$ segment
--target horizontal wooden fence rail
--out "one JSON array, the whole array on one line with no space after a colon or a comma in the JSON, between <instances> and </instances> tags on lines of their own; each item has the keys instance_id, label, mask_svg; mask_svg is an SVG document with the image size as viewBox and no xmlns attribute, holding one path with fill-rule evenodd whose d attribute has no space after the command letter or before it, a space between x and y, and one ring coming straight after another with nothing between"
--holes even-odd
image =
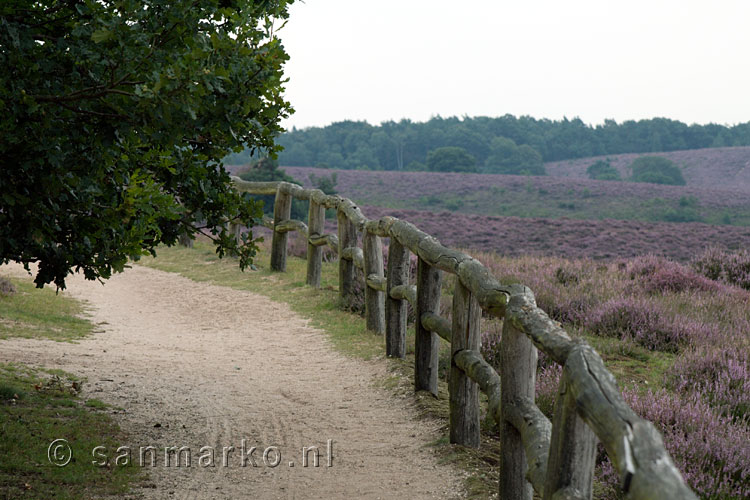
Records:
<instances>
[{"instance_id":1,"label":"horizontal wooden fence rail","mask_svg":"<svg viewBox=\"0 0 750 500\"><path fill-rule=\"evenodd\" d=\"M488 416L497 422L501 435L499 498L530 500L534 489L543 500L591 499L596 445L601 441L618 474L627 499L696 499L666 451L660 434L651 423L637 416L624 401L613 377L596 351L581 340L571 338L558 323L537 307L533 293L525 285L501 285L481 263L467 254L446 247L410 223L389 216L369 221L351 200L284 182L249 182L233 177L236 189L259 195L275 194L274 218L263 222L273 230L271 269L285 271L287 233L296 230L308 239L308 284L319 288L322 259L321 245L329 245L339 256L339 295L344 305L352 298L356 267L362 271L365 294L365 314L368 329L385 335L387 356L405 357L407 302L415 311L415 389L437 393L439 339L450 342L452 353L449 384L450 442L478 448L480 441L478 390L488 395ZM534 401L538 349L564 368L552 421L542 414ZM496 372L480 355L480 324L482 312L503 320L500 373ZM439 315L441 285L444 272L457 276L453 299L452 323ZM290 219L291 198L310 201L308 224ZM324 234L325 209L336 209L338 234ZM416 285L409 283L409 263L411 254L417 257ZM389 238L388 267L384 269L382 238Z\"/></svg>"}]
</instances>

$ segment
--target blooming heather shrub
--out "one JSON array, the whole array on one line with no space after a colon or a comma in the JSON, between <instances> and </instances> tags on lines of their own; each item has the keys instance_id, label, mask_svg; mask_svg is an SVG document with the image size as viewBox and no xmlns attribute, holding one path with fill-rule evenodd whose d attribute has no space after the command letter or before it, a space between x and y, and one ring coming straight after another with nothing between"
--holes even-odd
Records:
<instances>
[{"instance_id":1,"label":"blooming heather shrub","mask_svg":"<svg viewBox=\"0 0 750 500\"><path fill-rule=\"evenodd\" d=\"M690 487L704 499L750 498L750 471L747 466L750 462L750 430L744 425L733 423L730 418L719 416L704 402L697 397L682 398L676 395L661 391L655 393L650 390L641 394L634 390L624 390L623 395L626 403L640 416L652 422L663 435L665 446ZM601 480L614 491L617 487L619 479L608 458L605 458L598 473Z\"/></svg>"},{"instance_id":2,"label":"blooming heather shrub","mask_svg":"<svg viewBox=\"0 0 750 500\"><path fill-rule=\"evenodd\" d=\"M0 276L0 296L7 296L12 295L16 293L16 288L13 284L8 278Z\"/></svg>"},{"instance_id":3,"label":"blooming heather shrub","mask_svg":"<svg viewBox=\"0 0 750 500\"><path fill-rule=\"evenodd\" d=\"M563 285L574 284L579 283L581 279L578 272L574 270L568 269L562 267L558 267L555 271L555 277L558 283Z\"/></svg>"},{"instance_id":4,"label":"blooming heather shrub","mask_svg":"<svg viewBox=\"0 0 750 500\"><path fill-rule=\"evenodd\" d=\"M721 286L685 266L665 258L653 255L648 255L628 260L624 268L631 280L636 280L639 286L649 294L658 294L668 292L681 292L689 290L710 291L717 292Z\"/></svg>"},{"instance_id":5,"label":"blooming heather shrub","mask_svg":"<svg viewBox=\"0 0 750 500\"><path fill-rule=\"evenodd\" d=\"M750 291L750 251L744 249L733 252L726 251L716 247L710 247L703 254L692 260L691 265L697 272L713 280L719 281L746 289Z\"/></svg>"},{"instance_id":6,"label":"blooming heather shrub","mask_svg":"<svg viewBox=\"0 0 750 500\"><path fill-rule=\"evenodd\" d=\"M525 257L508 259L491 254L472 252L502 283L521 283L529 287L534 293L537 305L553 319L564 323L579 324L587 312L604 298L616 293L621 286L605 273L600 272L591 261L571 261L555 258L545 258Z\"/></svg>"},{"instance_id":7,"label":"blooming heather shrub","mask_svg":"<svg viewBox=\"0 0 750 500\"><path fill-rule=\"evenodd\" d=\"M304 259L308 258L307 257L307 242L305 238L301 236L298 232L294 231L293 233L289 235L287 242L287 255Z\"/></svg>"},{"instance_id":8,"label":"blooming heather shrub","mask_svg":"<svg viewBox=\"0 0 750 500\"><path fill-rule=\"evenodd\" d=\"M500 360L501 332L497 331L483 331L481 334L481 341L480 352L487 363L497 370L500 368Z\"/></svg>"},{"instance_id":9,"label":"blooming heather shrub","mask_svg":"<svg viewBox=\"0 0 750 500\"><path fill-rule=\"evenodd\" d=\"M592 332L603 336L616 337L624 340L631 339L649 349L671 352L676 352L681 344L686 341L686 333L682 326L666 320L667 313L657 304L648 300L631 297L611 299L593 310L584 320L584 325Z\"/></svg>"},{"instance_id":10,"label":"blooming heather shrub","mask_svg":"<svg viewBox=\"0 0 750 500\"><path fill-rule=\"evenodd\" d=\"M536 389L536 404L545 416L552 419L559 385L563 367L554 362L547 364L540 363L537 370Z\"/></svg>"},{"instance_id":11,"label":"blooming heather shrub","mask_svg":"<svg viewBox=\"0 0 750 500\"><path fill-rule=\"evenodd\" d=\"M676 392L684 394L693 393L700 394L707 403L738 421L750 422L750 346L733 344L729 346L702 346L677 359L667 378L667 385Z\"/></svg>"},{"instance_id":12,"label":"blooming heather shrub","mask_svg":"<svg viewBox=\"0 0 750 500\"><path fill-rule=\"evenodd\" d=\"M598 298L592 295L578 295L566 294L555 298L547 295L543 295L537 300L537 304L553 319L560 322L575 325L580 325L586 316L598 303Z\"/></svg>"}]
</instances>

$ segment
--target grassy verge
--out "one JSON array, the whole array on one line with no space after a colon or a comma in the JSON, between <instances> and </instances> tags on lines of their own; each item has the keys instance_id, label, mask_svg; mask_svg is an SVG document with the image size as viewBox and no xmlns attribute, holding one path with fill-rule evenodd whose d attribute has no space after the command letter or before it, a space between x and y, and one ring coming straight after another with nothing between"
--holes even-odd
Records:
<instances>
[{"instance_id":1,"label":"grassy verge","mask_svg":"<svg viewBox=\"0 0 750 500\"><path fill-rule=\"evenodd\" d=\"M0 487L0 498L46 499L71 499L107 495L116 495L127 491L128 484L137 474L136 467L99 467L91 464L91 453L95 446L105 446L109 449L116 449L117 443L123 441L119 428L106 413L106 405L95 399L84 401L77 396L82 382L73 376L57 370L38 370L15 364L0 364ZM48 458L49 445L57 439L65 439L72 449L70 462L64 466L53 465ZM65 448L59 448L58 456L62 461L67 457Z\"/></svg>"},{"instance_id":2,"label":"grassy verge","mask_svg":"<svg viewBox=\"0 0 750 500\"><path fill-rule=\"evenodd\" d=\"M0 340L13 337L34 338L43 338L60 341L73 341L89 334L93 331L93 325L81 316L85 312L82 304L62 294L57 294L52 288L37 289L33 283L28 280L16 279L10 279L18 292L10 295L0 295Z\"/></svg>"},{"instance_id":3,"label":"grassy verge","mask_svg":"<svg viewBox=\"0 0 750 500\"><path fill-rule=\"evenodd\" d=\"M97 497L124 493L137 472L134 467L98 467L91 463L92 448L102 445L115 450L116 443L123 441L119 428L107 413L107 405L95 399L82 400L79 395L83 381L74 376L58 370L33 369L24 365L0 363L0 499L69 499ZM82 317L83 307L79 302L48 289L37 290L28 280L12 280L17 292L10 295L0 295L0 340L12 337L41 338L62 341L72 341L93 332L94 325ZM49 445L57 439L65 439L72 449L72 458L66 466L54 466L48 457ZM64 460L67 452L64 446L58 449L58 457Z\"/></svg>"}]
</instances>

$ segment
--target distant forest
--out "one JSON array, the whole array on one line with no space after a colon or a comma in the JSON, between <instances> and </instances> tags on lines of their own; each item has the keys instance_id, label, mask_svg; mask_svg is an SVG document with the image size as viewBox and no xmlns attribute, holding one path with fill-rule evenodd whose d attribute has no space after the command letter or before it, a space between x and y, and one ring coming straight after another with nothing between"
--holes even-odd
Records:
<instances>
[{"instance_id":1,"label":"distant forest","mask_svg":"<svg viewBox=\"0 0 750 500\"><path fill-rule=\"evenodd\" d=\"M276 142L285 148L279 155L279 164L286 166L314 166L343 169L401 170L427 170L428 155L440 148L452 150L454 155L459 147L475 161L475 171L514 173L501 165L511 163L513 154L550 161L625 153L646 153L715 147L750 145L750 122L729 127L717 124L699 125L661 118L619 123L607 119L604 124L591 127L578 118L555 121L522 116L505 115L497 118L483 117L445 118L435 117L426 122L414 122L407 120L385 122L377 126L359 121L346 121L334 123L325 127L296 128L280 136ZM226 163L248 163L252 160L247 152L228 157Z\"/></svg>"}]
</instances>

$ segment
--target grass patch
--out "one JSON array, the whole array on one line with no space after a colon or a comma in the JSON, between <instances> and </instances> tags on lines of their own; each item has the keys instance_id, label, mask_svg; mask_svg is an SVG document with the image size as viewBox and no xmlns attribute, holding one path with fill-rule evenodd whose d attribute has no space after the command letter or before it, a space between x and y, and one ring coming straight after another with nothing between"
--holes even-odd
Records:
<instances>
[{"instance_id":1,"label":"grass patch","mask_svg":"<svg viewBox=\"0 0 750 500\"><path fill-rule=\"evenodd\" d=\"M120 494L127 491L128 483L139 473L135 467L98 467L91 463L92 448L102 445L114 450L123 439L118 427L106 413L89 409L106 409L104 403L90 399L85 405L78 396L81 381L73 376L59 371L51 372L13 364L0 364L0 469L0 497L5 498L48 499L67 499L86 498ZM66 439L72 449L72 460L64 467L53 466L48 459L48 447L55 439Z\"/></svg>"},{"instance_id":2,"label":"grass patch","mask_svg":"<svg viewBox=\"0 0 750 500\"><path fill-rule=\"evenodd\" d=\"M616 338L593 335L584 335L585 340L600 354L607 368L615 377L621 389L625 387L635 386L643 389L647 387L655 390L663 387L665 376L675 361L676 354L650 350L632 342L626 342Z\"/></svg>"},{"instance_id":3,"label":"grass patch","mask_svg":"<svg viewBox=\"0 0 750 500\"><path fill-rule=\"evenodd\" d=\"M11 279L17 290L13 295L0 295L0 340L13 337L34 338L44 338L59 341L75 341L93 332L93 325L83 317L84 309L80 302L56 292L48 287L43 289L37 289L34 284L27 280Z\"/></svg>"}]
</instances>

